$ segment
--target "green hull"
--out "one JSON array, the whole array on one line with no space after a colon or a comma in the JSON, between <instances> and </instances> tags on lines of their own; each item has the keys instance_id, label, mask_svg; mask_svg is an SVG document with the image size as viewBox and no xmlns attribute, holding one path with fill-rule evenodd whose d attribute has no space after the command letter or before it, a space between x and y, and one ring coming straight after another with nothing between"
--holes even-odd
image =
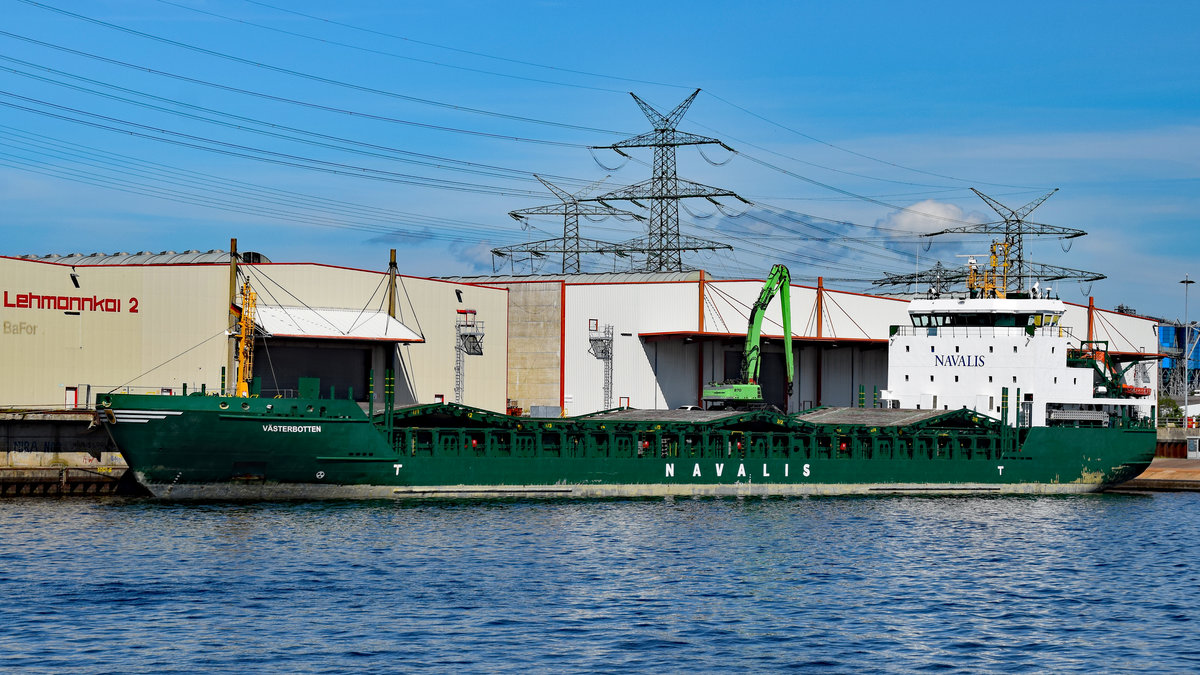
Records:
<instances>
[{"instance_id":1,"label":"green hull","mask_svg":"<svg viewBox=\"0 0 1200 675\"><path fill-rule=\"evenodd\" d=\"M823 410L825 422L767 412L720 413L673 411L623 412L562 419L515 418L449 404L398 409L390 421L383 414L371 419L354 402L322 399L250 399L112 394L101 397L100 418L137 477L157 497L173 499L273 499L413 497L621 497L907 493L1051 493L1096 491L1139 475L1154 457L1155 431L1144 427L1050 427L1014 430L968 410L923 414L919 411Z\"/></svg>"}]
</instances>

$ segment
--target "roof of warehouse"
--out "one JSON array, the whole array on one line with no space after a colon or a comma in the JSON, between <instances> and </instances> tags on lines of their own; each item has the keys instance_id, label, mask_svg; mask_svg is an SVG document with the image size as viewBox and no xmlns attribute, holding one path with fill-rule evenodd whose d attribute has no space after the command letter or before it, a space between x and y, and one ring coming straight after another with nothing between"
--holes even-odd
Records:
<instances>
[{"instance_id":1,"label":"roof of warehouse","mask_svg":"<svg viewBox=\"0 0 1200 675\"><path fill-rule=\"evenodd\" d=\"M683 282L700 281L700 271L690 271L688 272L638 272L582 274L506 275L438 277L442 280L484 284L491 283L509 283L552 282L563 281L580 284L593 283L618 283Z\"/></svg>"},{"instance_id":2,"label":"roof of warehouse","mask_svg":"<svg viewBox=\"0 0 1200 675\"><path fill-rule=\"evenodd\" d=\"M287 337L362 340L377 340L397 342L424 342L424 337L383 312L358 310L258 305L254 311L255 321L264 332L273 337Z\"/></svg>"},{"instance_id":3,"label":"roof of warehouse","mask_svg":"<svg viewBox=\"0 0 1200 675\"><path fill-rule=\"evenodd\" d=\"M171 251L162 251L158 253L143 251L137 253L119 252L108 254L98 252L89 254L73 253L65 255L50 254L41 256L37 255L23 255L17 257L20 259L77 266L100 265L196 264L213 263L228 263L230 255L227 251L213 249L208 251L190 250L181 252ZM264 255L255 252L257 262L270 262ZM241 256L246 257L250 252L243 252Z\"/></svg>"}]
</instances>

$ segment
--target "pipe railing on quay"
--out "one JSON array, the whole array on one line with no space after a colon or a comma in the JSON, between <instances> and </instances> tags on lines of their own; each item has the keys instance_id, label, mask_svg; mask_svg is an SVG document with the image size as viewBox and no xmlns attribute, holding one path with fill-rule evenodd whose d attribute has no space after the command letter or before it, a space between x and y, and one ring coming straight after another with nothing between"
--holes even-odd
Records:
<instances>
[{"instance_id":1,"label":"pipe railing on quay","mask_svg":"<svg viewBox=\"0 0 1200 675\"><path fill-rule=\"evenodd\" d=\"M1185 428L1184 417L1180 416L1176 417L1169 417L1159 416L1157 423L1158 428ZM1200 429L1200 416L1193 416L1187 419L1186 429Z\"/></svg>"}]
</instances>

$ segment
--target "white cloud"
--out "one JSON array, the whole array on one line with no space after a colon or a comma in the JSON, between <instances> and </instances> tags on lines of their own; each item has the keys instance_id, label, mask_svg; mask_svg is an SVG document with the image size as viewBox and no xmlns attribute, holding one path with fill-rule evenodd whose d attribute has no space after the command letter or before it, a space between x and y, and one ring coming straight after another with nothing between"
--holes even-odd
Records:
<instances>
[{"instance_id":1,"label":"white cloud","mask_svg":"<svg viewBox=\"0 0 1200 675\"><path fill-rule=\"evenodd\" d=\"M916 234L928 234L954 227L962 227L964 223L978 223L989 222L984 214L977 211L965 211L957 205L933 200L924 200L908 207L904 210L895 210L875 222L875 226L890 231L890 235L897 238L910 236Z\"/></svg>"},{"instance_id":2,"label":"white cloud","mask_svg":"<svg viewBox=\"0 0 1200 675\"><path fill-rule=\"evenodd\" d=\"M458 249L458 259L472 266L474 272L486 272L490 273L492 269L493 259L491 250L497 246L485 241Z\"/></svg>"}]
</instances>

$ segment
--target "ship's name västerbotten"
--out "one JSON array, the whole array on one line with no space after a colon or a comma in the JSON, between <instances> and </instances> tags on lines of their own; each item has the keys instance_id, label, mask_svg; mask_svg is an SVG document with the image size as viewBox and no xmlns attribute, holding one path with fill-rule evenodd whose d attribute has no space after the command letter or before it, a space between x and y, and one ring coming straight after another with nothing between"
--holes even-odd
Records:
<instances>
[{"instance_id":1,"label":"ship's name v\u00e4sterbotten","mask_svg":"<svg viewBox=\"0 0 1200 675\"><path fill-rule=\"evenodd\" d=\"M292 433L320 433L323 428L319 425L289 425L263 424L263 432L269 432Z\"/></svg>"}]
</instances>

